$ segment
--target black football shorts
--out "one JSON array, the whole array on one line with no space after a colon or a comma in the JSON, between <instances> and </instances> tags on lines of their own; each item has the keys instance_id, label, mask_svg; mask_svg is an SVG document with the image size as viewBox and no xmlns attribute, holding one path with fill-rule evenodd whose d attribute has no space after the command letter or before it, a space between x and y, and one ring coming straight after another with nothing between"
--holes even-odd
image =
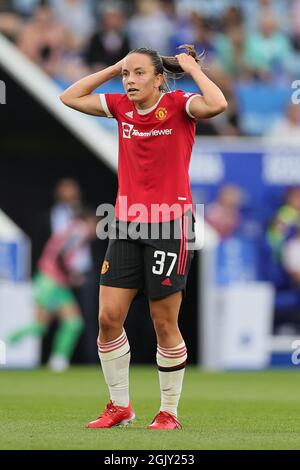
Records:
<instances>
[{"instance_id":1,"label":"black football shorts","mask_svg":"<svg viewBox=\"0 0 300 470\"><path fill-rule=\"evenodd\" d=\"M109 238L109 242L102 267L100 285L123 288L136 288L150 299L154 300L163 298L178 291L185 292L188 274L194 254L189 244L194 242L194 216L190 210L179 218L169 222L157 223L135 223L116 220L112 223Z\"/></svg>"}]
</instances>

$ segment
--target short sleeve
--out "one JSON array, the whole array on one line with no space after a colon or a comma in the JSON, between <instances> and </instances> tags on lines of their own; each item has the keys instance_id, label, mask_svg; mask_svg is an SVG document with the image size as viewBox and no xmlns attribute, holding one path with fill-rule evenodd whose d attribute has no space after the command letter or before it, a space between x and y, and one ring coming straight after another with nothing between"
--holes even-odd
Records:
<instances>
[{"instance_id":1,"label":"short sleeve","mask_svg":"<svg viewBox=\"0 0 300 470\"><path fill-rule=\"evenodd\" d=\"M107 118L117 118L118 110L118 104L123 95L118 93L106 93L104 94L100 94L100 99L101 105L106 114Z\"/></svg>"},{"instance_id":2,"label":"short sleeve","mask_svg":"<svg viewBox=\"0 0 300 470\"><path fill-rule=\"evenodd\" d=\"M178 105L190 118L194 119L194 116L191 114L190 109L190 104L192 100L196 97L201 97L201 94L186 92L181 90L177 90L175 93L176 99Z\"/></svg>"}]
</instances>

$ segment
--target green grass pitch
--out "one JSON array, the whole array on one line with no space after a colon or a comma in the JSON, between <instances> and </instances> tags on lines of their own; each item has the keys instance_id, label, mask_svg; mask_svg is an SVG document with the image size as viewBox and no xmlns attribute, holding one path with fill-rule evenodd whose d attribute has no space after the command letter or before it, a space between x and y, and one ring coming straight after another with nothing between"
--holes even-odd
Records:
<instances>
[{"instance_id":1,"label":"green grass pitch","mask_svg":"<svg viewBox=\"0 0 300 470\"><path fill-rule=\"evenodd\" d=\"M99 367L74 367L65 373L56 375L45 369L30 371L0 371L0 449L96 449L115 450L119 449L176 450L221 449L300 449L300 375L298 370L280 371L205 373L194 367L187 367L179 414L183 425L182 431L149 431L146 427L158 410L159 404L158 376L155 367L131 367L131 396L137 417L135 423L126 428L117 428L105 430L84 429L84 424L99 415L107 401L106 390Z\"/></svg>"}]
</instances>

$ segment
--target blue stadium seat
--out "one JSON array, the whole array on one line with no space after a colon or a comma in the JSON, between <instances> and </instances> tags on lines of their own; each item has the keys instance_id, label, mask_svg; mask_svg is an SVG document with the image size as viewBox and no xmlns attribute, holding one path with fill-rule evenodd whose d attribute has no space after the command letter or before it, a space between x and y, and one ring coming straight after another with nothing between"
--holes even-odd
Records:
<instances>
[{"instance_id":1,"label":"blue stadium seat","mask_svg":"<svg viewBox=\"0 0 300 470\"><path fill-rule=\"evenodd\" d=\"M243 133L247 135L262 135L266 133L276 120L283 116L290 101L291 92L290 87L283 85L273 85L269 82L264 83L259 81L251 81L247 82L239 82L235 87L235 91L240 117L240 125Z\"/></svg>"}]
</instances>

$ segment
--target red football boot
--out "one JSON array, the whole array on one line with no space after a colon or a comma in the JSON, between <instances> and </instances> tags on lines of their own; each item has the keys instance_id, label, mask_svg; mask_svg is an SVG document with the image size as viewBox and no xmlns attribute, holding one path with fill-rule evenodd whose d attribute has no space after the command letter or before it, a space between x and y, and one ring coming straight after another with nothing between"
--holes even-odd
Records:
<instances>
[{"instance_id":1,"label":"red football boot","mask_svg":"<svg viewBox=\"0 0 300 470\"><path fill-rule=\"evenodd\" d=\"M165 411L160 411L155 417L152 422L148 427L148 429L156 429L160 430L167 429L181 429L182 427L176 416L173 415Z\"/></svg>"},{"instance_id":2,"label":"red football boot","mask_svg":"<svg viewBox=\"0 0 300 470\"><path fill-rule=\"evenodd\" d=\"M129 403L128 407L115 406L111 400L107 405L104 411L96 420L91 422L86 425L86 428L110 428L121 425L125 426L130 423L134 421L135 415L130 403Z\"/></svg>"}]
</instances>

